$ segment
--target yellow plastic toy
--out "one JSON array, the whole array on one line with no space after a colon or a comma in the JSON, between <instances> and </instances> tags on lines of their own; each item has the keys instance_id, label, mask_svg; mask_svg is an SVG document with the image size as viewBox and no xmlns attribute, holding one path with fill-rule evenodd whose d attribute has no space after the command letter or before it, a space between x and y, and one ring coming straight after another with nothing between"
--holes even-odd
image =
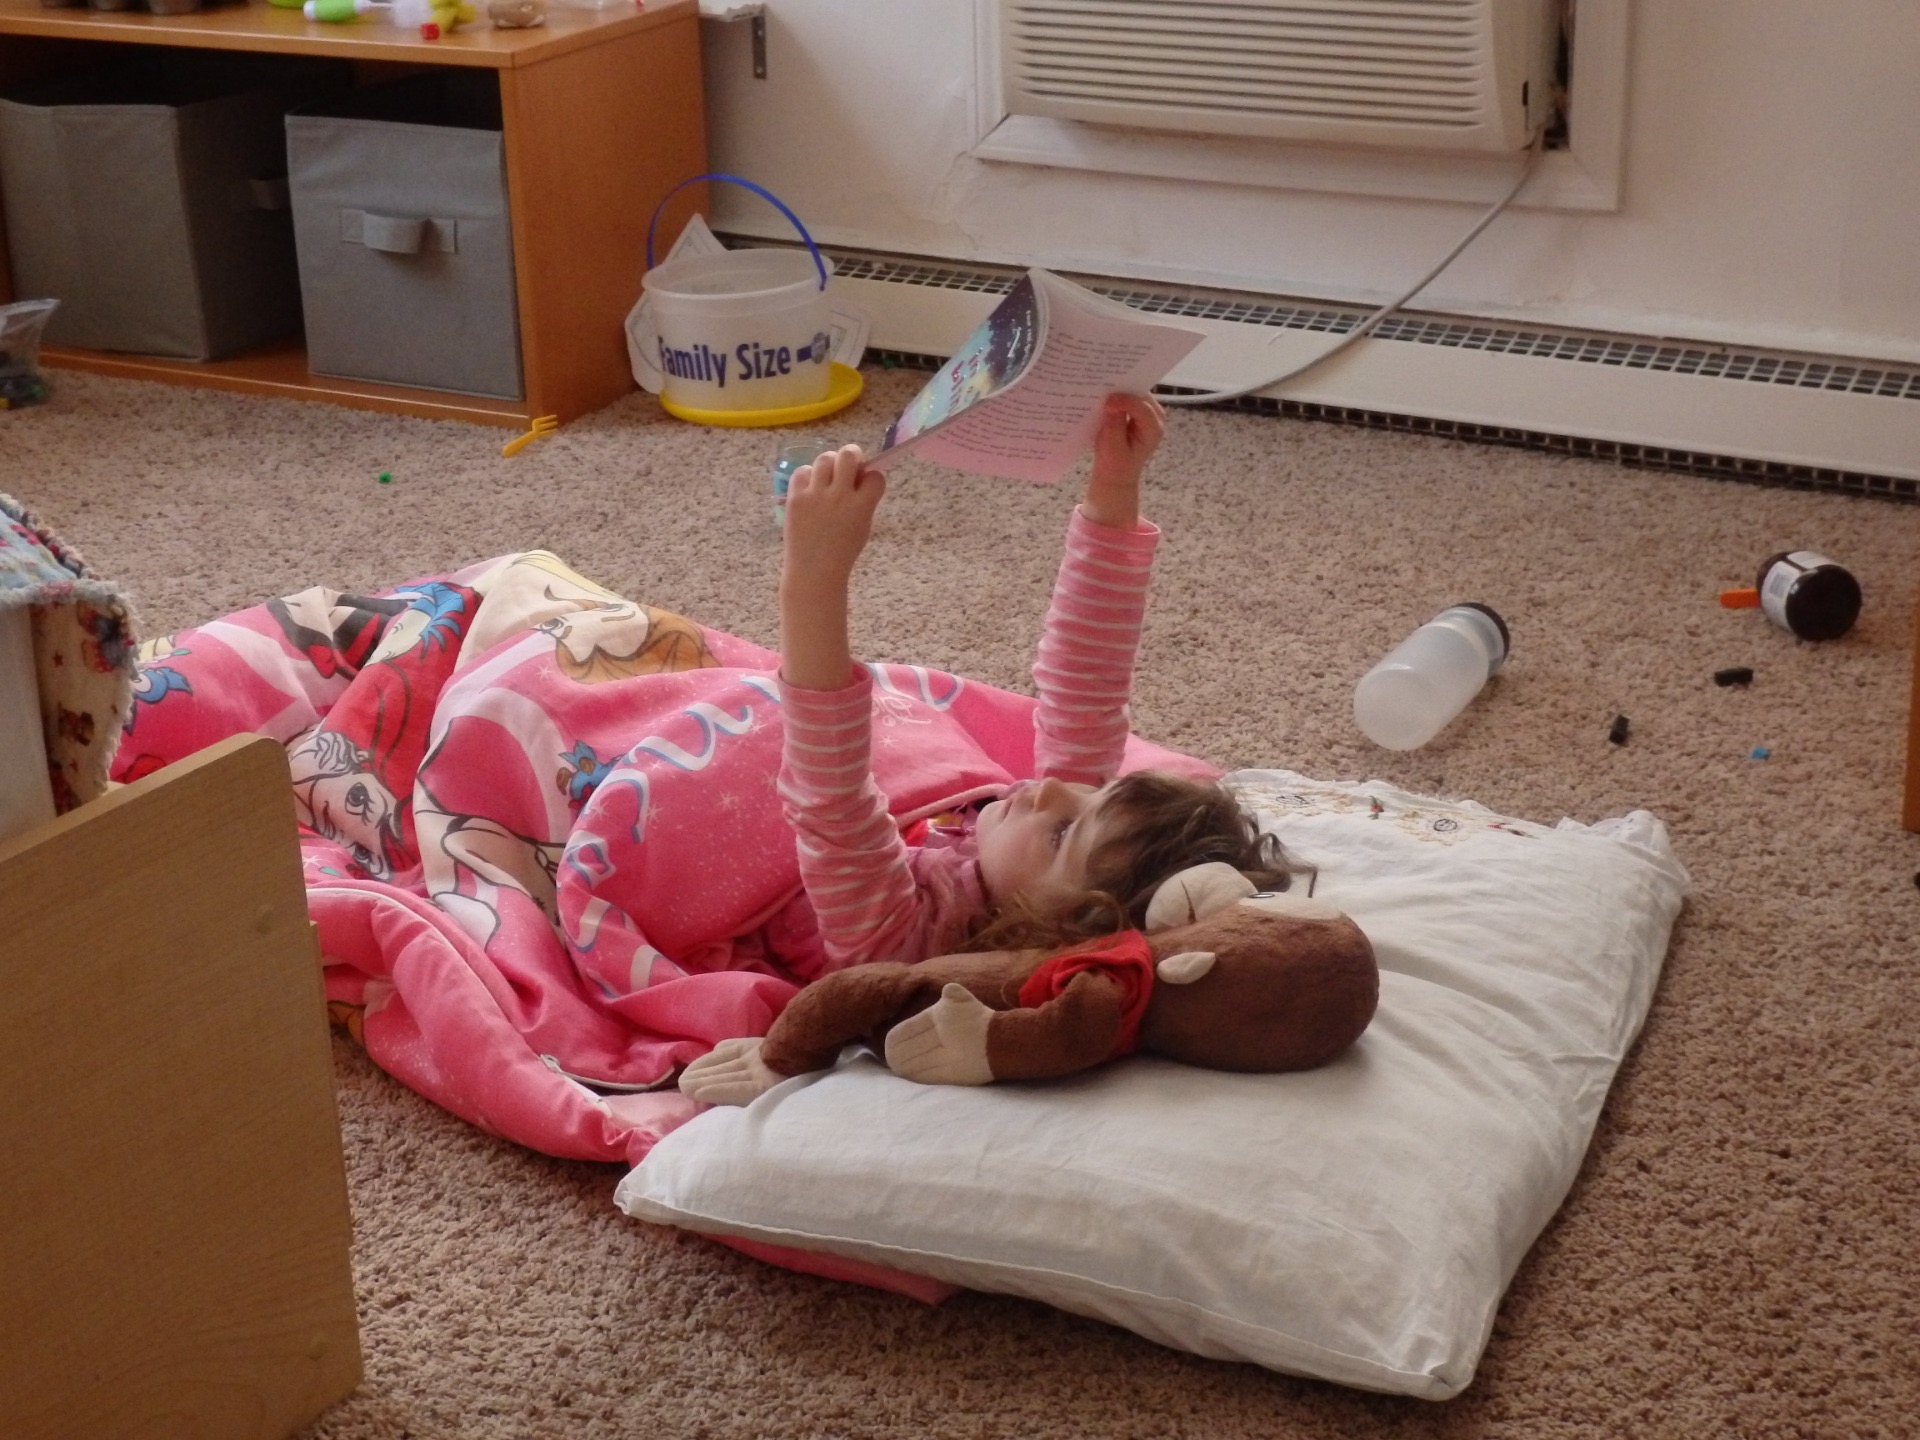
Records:
<instances>
[{"instance_id":1,"label":"yellow plastic toy","mask_svg":"<svg viewBox=\"0 0 1920 1440\"><path fill-rule=\"evenodd\" d=\"M417 26L423 39L437 39L478 18L478 10L467 0L394 0L392 17L395 23L405 26Z\"/></svg>"},{"instance_id":2,"label":"yellow plastic toy","mask_svg":"<svg viewBox=\"0 0 1920 1440\"><path fill-rule=\"evenodd\" d=\"M510 440L502 448L501 453L503 457L512 457L534 440L550 434L557 428L558 423L556 415L533 417L530 423L530 429Z\"/></svg>"}]
</instances>

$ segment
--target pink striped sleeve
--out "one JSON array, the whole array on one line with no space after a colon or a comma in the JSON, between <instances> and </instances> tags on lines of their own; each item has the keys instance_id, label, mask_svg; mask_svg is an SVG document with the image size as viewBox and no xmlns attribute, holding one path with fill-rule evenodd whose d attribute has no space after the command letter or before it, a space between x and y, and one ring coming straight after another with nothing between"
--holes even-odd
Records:
<instances>
[{"instance_id":1,"label":"pink striped sleeve","mask_svg":"<svg viewBox=\"0 0 1920 1440\"><path fill-rule=\"evenodd\" d=\"M1076 508L1068 529L1066 547L1032 671L1041 701L1035 718L1037 775L1100 785L1116 774L1129 732L1128 703L1145 610L1151 565L1161 532L1144 520L1129 532L1097 523Z\"/></svg>"},{"instance_id":2,"label":"pink striped sleeve","mask_svg":"<svg viewBox=\"0 0 1920 1440\"><path fill-rule=\"evenodd\" d=\"M909 851L870 772L872 680L864 668L855 683L835 692L804 690L780 681L785 732L780 791L787 820L796 837L802 884L818 919L829 971L881 959L913 963L928 957L931 932L942 927L938 907L917 883Z\"/></svg>"}]
</instances>

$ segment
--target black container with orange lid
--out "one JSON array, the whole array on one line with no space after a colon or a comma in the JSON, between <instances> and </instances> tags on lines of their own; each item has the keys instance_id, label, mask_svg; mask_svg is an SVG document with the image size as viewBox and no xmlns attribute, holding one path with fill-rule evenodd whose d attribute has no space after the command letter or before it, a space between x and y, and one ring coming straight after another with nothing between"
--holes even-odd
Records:
<instances>
[{"instance_id":1,"label":"black container with orange lid","mask_svg":"<svg viewBox=\"0 0 1920 1440\"><path fill-rule=\"evenodd\" d=\"M1779 552L1761 563L1754 589L1724 591L1720 602L1729 608L1759 607L1774 624L1807 641L1836 639L1850 630L1859 614L1863 599L1860 584L1850 572L1824 555L1810 550Z\"/></svg>"}]
</instances>

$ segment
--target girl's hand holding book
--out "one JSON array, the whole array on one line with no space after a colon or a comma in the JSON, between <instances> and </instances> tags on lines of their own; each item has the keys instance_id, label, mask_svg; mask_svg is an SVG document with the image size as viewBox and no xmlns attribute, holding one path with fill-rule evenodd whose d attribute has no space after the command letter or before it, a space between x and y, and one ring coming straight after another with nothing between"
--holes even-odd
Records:
<instances>
[{"instance_id":1,"label":"girl's hand holding book","mask_svg":"<svg viewBox=\"0 0 1920 1440\"><path fill-rule=\"evenodd\" d=\"M861 448L850 444L835 452L828 452L795 473L788 489L784 565L787 580L845 584L870 535L873 515L885 492L886 478L882 472L865 468Z\"/></svg>"},{"instance_id":2,"label":"girl's hand holding book","mask_svg":"<svg viewBox=\"0 0 1920 1440\"><path fill-rule=\"evenodd\" d=\"M1138 523L1140 483L1146 465L1164 437L1164 408L1150 396L1113 394L1105 401L1094 443L1094 461L1083 504L1088 519L1121 530L1133 530Z\"/></svg>"}]
</instances>

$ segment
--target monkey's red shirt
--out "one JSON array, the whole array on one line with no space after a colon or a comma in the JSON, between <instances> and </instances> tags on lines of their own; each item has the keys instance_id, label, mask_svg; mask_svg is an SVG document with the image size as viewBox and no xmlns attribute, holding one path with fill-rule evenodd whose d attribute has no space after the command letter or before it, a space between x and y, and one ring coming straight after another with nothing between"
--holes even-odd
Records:
<instances>
[{"instance_id":1,"label":"monkey's red shirt","mask_svg":"<svg viewBox=\"0 0 1920 1440\"><path fill-rule=\"evenodd\" d=\"M1060 995L1078 974L1091 970L1107 975L1119 985L1123 1002L1121 1027L1107 1059L1120 1058L1137 1049L1140 1027L1155 981L1155 963L1144 934L1134 929L1047 960L1023 983L1019 996L1022 1007L1035 1008Z\"/></svg>"}]
</instances>

